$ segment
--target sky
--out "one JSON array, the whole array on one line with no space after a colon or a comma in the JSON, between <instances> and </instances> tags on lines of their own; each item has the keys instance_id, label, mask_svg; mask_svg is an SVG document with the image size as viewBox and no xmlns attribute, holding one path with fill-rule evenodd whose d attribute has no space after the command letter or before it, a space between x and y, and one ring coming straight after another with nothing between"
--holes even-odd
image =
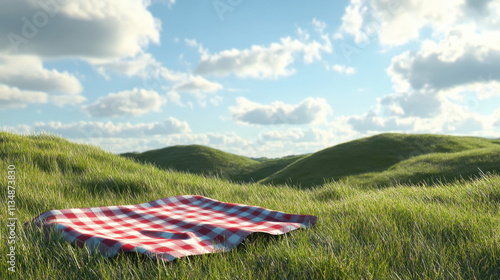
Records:
<instances>
[{"instance_id":1,"label":"sky","mask_svg":"<svg viewBox=\"0 0 500 280\"><path fill-rule=\"evenodd\" d=\"M314 152L336 144L385 132L461 135L500 138L500 0L378 0L312 1L217 0L211 1L163 0L0 0L0 130L26 134L45 133L60 135L74 142L93 144L113 153L138 152L175 145L199 144L250 157L277 157Z\"/></svg>"}]
</instances>

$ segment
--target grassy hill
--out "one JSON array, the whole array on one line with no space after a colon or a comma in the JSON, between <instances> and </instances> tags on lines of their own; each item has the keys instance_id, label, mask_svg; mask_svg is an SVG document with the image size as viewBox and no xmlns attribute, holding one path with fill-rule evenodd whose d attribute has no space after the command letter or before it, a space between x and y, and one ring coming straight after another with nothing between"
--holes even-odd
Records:
<instances>
[{"instance_id":1,"label":"grassy hill","mask_svg":"<svg viewBox=\"0 0 500 280\"><path fill-rule=\"evenodd\" d=\"M289 156L281 158L271 159L261 159L258 164L250 166L246 168L239 170L239 172L233 174L228 178L236 182L256 182L268 177L277 172L285 168L296 161L305 157L305 155L297 155L295 156Z\"/></svg>"},{"instance_id":2,"label":"grassy hill","mask_svg":"<svg viewBox=\"0 0 500 280\"><path fill-rule=\"evenodd\" d=\"M208 147L199 145L179 145L160 149L147 151L143 153L126 153L121 156L135 159L141 162L153 164L164 169L173 169L179 171L184 171L197 174L212 175L219 175L223 177L227 177L240 171L259 164L260 163L249 158L228 153Z\"/></svg>"},{"instance_id":3,"label":"grassy hill","mask_svg":"<svg viewBox=\"0 0 500 280\"><path fill-rule=\"evenodd\" d=\"M162 169L170 169L204 175L217 176L239 182L255 182L265 178L284 168L295 161L304 157L303 155L296 156L292 156L276 159L260 158L256 160L241 156L224 152L220 150L200 145L178 145L155 150L147 151L143 153L125 153L120 155L122 156L136 160L143 163L150 163Z\"/></svg>"},{"instance_id":4,"label":"grassy hill","mask_svg":"<svg viewBox=\"0 0 500 280\"><path fill-rule=\"evenodd\" d=\"M15 215L18 220L16 251L16 273L9 273L5 259L10 250L5 241L0 246L0 279L154 279L159 278L200 279L277 279L496 279L500 273L500 176L486 175L475 180L428 186L399 185L380 189L362 189L343 183L330 183L306 189L252 183L236 184L225 180L159 169L153 166L138 163L91 146L74 144L61 138L47 135L22 136L0 131L0 167L4 180L2 191L4 196L0 203L0 222L4 225L8 216L6 178L9 165L14 165L16 173ZM141 203L169 196L186 194L201 195L228 202L249 204L291 213L317 215L318 224L310 230L298 230L284 236L255 236L228 253L187 257L171 263L165 263L132 254L123 254L111 259L78 247L73 246L52 235L47 241L40 230L20 225L47 210ZM6 226L1 226L0 233L3 238L8 235Z\"/></svg>"},{"instance_id":5,"label":"grassy hill","mask_svg":"<svg viewBox=\"0 0 500 280\"><path fill-rule=\"evenodd\" d=\"M329 180L346 180L350 183L361 186L380 185L388 185L396 183L416 183L424 181L449 180L464 178L478 174L480 168L483 172L492 171L500 171L500 141L473 137L463 137L436 135L430 135L381 134L375 136L352 141L325 149L303 158L262 180L263 183L300 185L304 187L320 185Z\"/></svg>"}]
</instances>

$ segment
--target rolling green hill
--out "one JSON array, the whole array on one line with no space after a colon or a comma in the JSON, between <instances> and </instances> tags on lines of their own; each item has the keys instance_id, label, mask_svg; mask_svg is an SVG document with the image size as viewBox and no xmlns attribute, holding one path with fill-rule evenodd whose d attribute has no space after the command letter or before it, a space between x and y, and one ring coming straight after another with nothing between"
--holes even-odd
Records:
<instances>
[{"instance_id":1,"label":"rolling green hill","mask_svg":"<svg viewBox=\"0 0 500 280\"><path fill-rule=\"evenodd\" d=\"M295 156L289 156L281 158L260 160L259 164L249 166L240 170L232 175L228 178L236 182L256 182L265 178L283 169L289 165L302 158L306 155L297 155Z\"/></svg>"},{"instance_id":2,"label":"rolling green hill","mask_svg":"<svg viewBox=\"0 0 500 280\"><path fill-rule=\"evenodd\" d=\"M265 178L284 168L295 161L304 157L303 155L296 156L292 156L276 159L271 159L261 158L256 160L200 145L188 145L186 146L178 145L155 150L147 151L143 153L125 153L120 155L122 156L136 160L143 163L151 163L162 169L170 169L205 175L214 175L238 182L255 182Z\"/></svg>"},{"instance_id":3,"label":"rolling green hill","mask_svg":"<svg viewBox=\"0 0 500 280\"><path fill-rule=\"evenodd\" d=\"M241 279L496 279L500 273L500 175L485 175L475 180L428 186L399 185L380 189L361 189L343 182L329 183L308 189L252 183L236 184L226 180L158 169L154 166L141 164L120 156L105 152L93 146L74 144L62 138L48 135L23 136L0 131L0 171L4 180L0 205L0 237L9 236L6 217L11 217L7 205L7 171L14 166L15 193L16 241L16 273L9 272L6 257L11 249L5 241L0 244L0 279ZM58 209L136 204L170 196L187 195L201 195L227 202L248 204L291 213L317 215L318 224L311 229L295 231L284 236L253 236L228 253L187 257L171 263L166 263L133 254L122 254L109 260L97 253L71 245L50 232L45 239L43 231L23 224L42 212ZM464 148L464 160L472 159ZM416 163L410 160L405 163L409 166Z\"/></svg>"},{"instance_id":4,"label":"rolling green hill","mask_svg":"<svg viewBox=\"0 0 500 280\"><path fill-rule=\"evenodd\" d=\"M453 180L461 177L465 178L480 173L479 169L484 172L491 171L500 171L500 141L480 138L434 135L379 134L375 136L352 141L325 149L303 158L262 180L263 183L300 185L304 187L320 185L329 180L347 180L349 183L364 186L376 184L383 185L389 185L395 182L408 183L417 183L423 180L431 181L436 180Z\"/></svg>"},{"instance_id":5,"label":"rolling green hill","mask_svg":"<svg viewBox=\"0 0 500 280\"><path fill-rule=\"evenodd\" d=\"M147 151L143 153L126 153L121 156L135 159L141 162L153 164L163 169L173 169L179 171L184 171L197 174L210 175L218 175L223 177L227 177L246 169L259 164L260 163L249 158L228 153L208 147L199 145L178 145L155 150Z\"/></svg>"}]
</instances>

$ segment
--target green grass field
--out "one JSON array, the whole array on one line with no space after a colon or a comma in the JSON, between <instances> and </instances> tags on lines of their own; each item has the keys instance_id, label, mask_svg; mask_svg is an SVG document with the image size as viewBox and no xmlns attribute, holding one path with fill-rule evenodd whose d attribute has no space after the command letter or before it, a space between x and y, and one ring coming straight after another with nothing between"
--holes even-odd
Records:
<instances>
[{"instance_id":1,"label":"green grass field","mask_svg":"<svg viewBox=\"0 0 500 280\"><path fill-rule=\"evenodd\" d=\"M411 156L415 148L404 149L395 142L386 143L393 151L377 165L376 161L363 163L366 169L348 176L366 175L365 182L373 181L373 187L348 183L351 177L341 182L334 182L302 188L291 185L274 185L258 183L237 184L228 180L160 169L103 151L95 147L75 144L58 137L46 135L23 136L0 132L0 169L4 179L0 209L2 238L7 237L7 173L9 165L15 165L17 186L15 197L18 222L16 250L16 273L9 272L6 260L9 249L3 241L0 251L0 279L172 279L466 279L500 279L500 176L492 174L470 180L462 179L445 183L411 185L407 184L374 185L387 175L410 176L420 176L416 170L427 169L438 177L442 174L458 174L453 168L461 163L474 169L475 165L498 161L498 153L494 154L498 142L474 138L458 143L451 138L449 142L427 147L432 152ZM282 236L256 235L229 253L186 257L171 263L166 263L131 254L124 254L108 259L82 248L72 246L53 235L48 242L38 230L20 225L47 210L58 209L141 203L165 197L185 194L202 195L222 201L255 205L290 213L317 215L317 225L310 230L298 230ZM322 152L318 152L295 162L283 171ZM360 141L357 149L363 149Z\"/></svg>"}]
</instances>

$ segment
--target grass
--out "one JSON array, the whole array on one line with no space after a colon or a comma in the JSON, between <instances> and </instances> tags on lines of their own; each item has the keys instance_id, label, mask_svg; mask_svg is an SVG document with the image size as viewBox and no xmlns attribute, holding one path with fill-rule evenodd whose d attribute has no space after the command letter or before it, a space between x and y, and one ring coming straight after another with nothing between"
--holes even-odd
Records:
<instances>
[{"instance_id":1,"label":"grass","mask_svg":"<svg viewBox=\"0 0 500 280\"><path fill-rule=\"evenodd\" d=\"M170 169L178 171L184 171L197 174L217 176L227 177L239 172L239 171L259 164L260 163L249 158L228 153L209 147L198 145L179 145L160 149L147 151L143 153L126 153L121 155L141 162L153 164L163 169Z\"/></svg>"},{"instance_id":2,"label":"grass","mask_svg":"<svg viewBox=\"0 0 500 280\"><path fill-rule=\"evenodd\" d=\"M0 248L0 279L117 279L121 278L156 279L263 279L497 279L500 274L500 176L484 174L481 178L428 185L398 185L382 188L360 188L344 182L329 183L304 189L283 185L276 186L254 183L236 184L226 180L185 173L161 170L154 166L141 164L90 146L73 144L61 138L48 135L23 136L0 132L0 168L6 177L8 165L16 165L16 198L18 224L16 254L16 274L8 273L5 258L8 251L5 241ZM36 228L19 226L42 212L57 209L140 203L164 197L183 194L204 195L221 201L250 204L291 213L317 215L318 224L310 230L299 230L283 236L255 236L228 253L186 257L170 263L150 259L133 254L122 254L110 260L86 249L72 246L52 234L48 242ZM5 225L7 214L7 188L4 186L0 208L1 222ZM3 238L7 233L7 228L2 225L0 232Z\"/></svg>"},{"instance_id":3,"label":"grass","mask_svg":"<svg viewBox=\"0 0 500 280\"><path fill-rule=\"evenodd\" d=\"M326 181L339 180L366 187L376 184L383 186L388 186L400 183L427 183L437 181L452 181L477 175L481 172L495 172L500 171L500 141L481 138L423 134L419 135L395 134L388 133L361 139L334 146L312 154L294 162L285 168L260 181L263 183L299 185L303 187L322 185Z\"/></svg>"}]
</instances>

